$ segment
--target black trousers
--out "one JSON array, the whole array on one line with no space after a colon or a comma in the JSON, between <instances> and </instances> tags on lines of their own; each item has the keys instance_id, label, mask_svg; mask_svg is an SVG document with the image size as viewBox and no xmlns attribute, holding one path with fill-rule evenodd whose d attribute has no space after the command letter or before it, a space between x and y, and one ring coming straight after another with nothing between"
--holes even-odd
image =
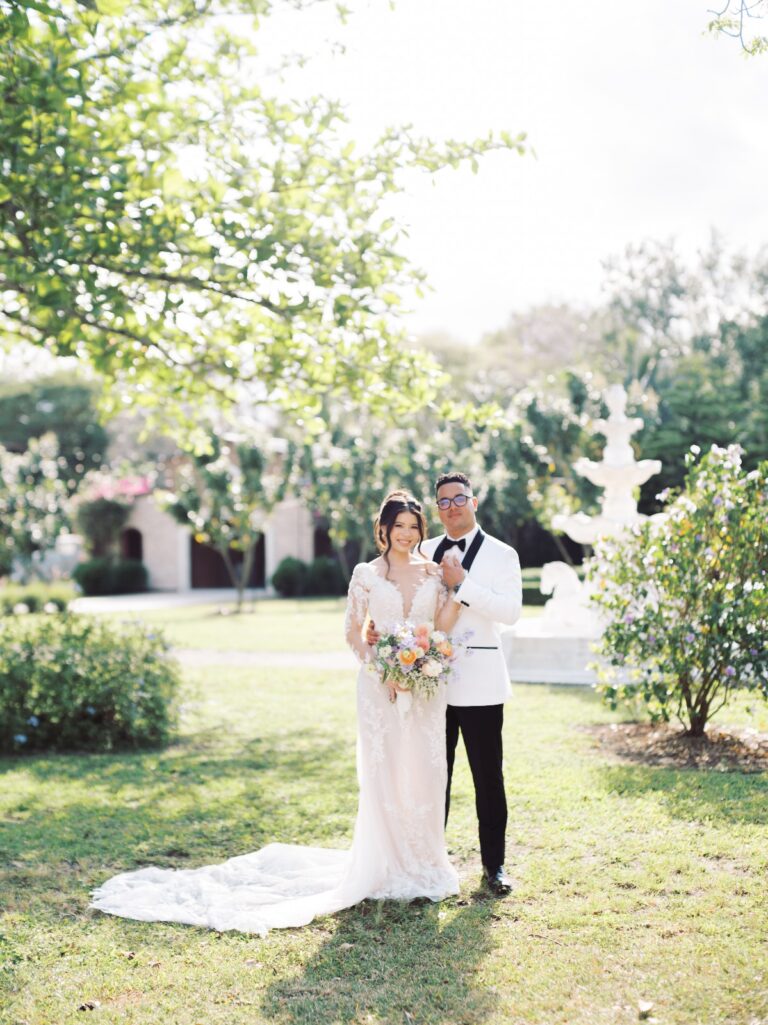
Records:
<instances>
[{"instance_id":1,"label":"black trousers","mask_svg":"<svg viewBox=\"0 0 768 1025\"><path fill-rule=\"evenodd\" d=\"M475 789L481 857L483 865L492 872L504 864L507 809L502 767L503 754L502 745L503 705L459 707L448 705L446 721L448 776L446 796L446 823L448 818L452 775L459 732L463 738Z\"/></svg>"}]
</instances>

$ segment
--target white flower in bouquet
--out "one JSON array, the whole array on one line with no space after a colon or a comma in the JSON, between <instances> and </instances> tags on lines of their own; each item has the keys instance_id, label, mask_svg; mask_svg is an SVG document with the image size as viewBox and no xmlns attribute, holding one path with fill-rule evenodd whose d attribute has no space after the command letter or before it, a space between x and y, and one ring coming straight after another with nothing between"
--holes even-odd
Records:
<instances>
[{"instance_id":1,"label":"white flower in bouquet","mask_svg":"<svg viewBox=\"0 0 768 1025\"><path fill-rule=\"evenodd\" d=\"M441 681L446 683L458 650L463 645L452 642L444 632L433 630L430 624L415 624L404 622L393 625L391 631L382 635L377 643L372 663L380 680L385 683L396 684L400 691L398 699L400 713L404 714L411 705L411 694L430 699L437 691Z\"/></svg>"}]
</instances>

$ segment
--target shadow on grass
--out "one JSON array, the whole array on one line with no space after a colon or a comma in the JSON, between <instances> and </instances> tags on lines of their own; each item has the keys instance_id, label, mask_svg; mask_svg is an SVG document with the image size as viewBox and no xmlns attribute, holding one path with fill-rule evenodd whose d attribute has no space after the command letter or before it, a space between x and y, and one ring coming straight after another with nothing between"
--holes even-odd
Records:
<instances>
[{"instance_id":1,"label":"shadow on grass","mask_svg":"<svg viewBox=\"0 0 768 1025\"><path fill-rule=\"evenodd\" d=\"M673 769L637 766L602 766L599 771L599 778L607 791L628 798L654 796L674 816L694 821L728 822L761 825L768 824L768 774L759 775L730 772Z\"/></svg>"},{"instance_id":2,"label":"shadow on grass","mask_svg":"<svg viewBox=\"0 0 768 1025\"><path fill-rule=\"evenodd\" d=\"M388 902L367 902L338 916L339 923L334 933L302 970L290 979L276 980L265 993L263 1007L271 1020L282 1025L312 1025L317 1022L352 1023L364 1022L369 1014L376 1023L418 1022L427 1025L483 1022L494 1011L498 999L492 990L481 988L474 976L493 946L490 931L494 916L494 902L476 902L457 911L449 905L406 905Z\"/></svg>"},{"instance_id":3,"label":"shadow on grass","mask_svg":"<svg viewBox=\"0 0 768 1025\"><path fill-rule=\"evenodd\" d=\"M0 858L10 863L5 883L16 889L19 901L62 885L90 889L112 873L152 864L169 867L185 867L214 862L253 850L271 841L325 843L351 831L356 801L354 754L335 739L309 729L249 741L218 752L192 738L191 743L162 751L123 755L51 756L6 760L4 768L22 768L43 784L33 795L10 806L0 826ZM64 866L78 866L75 880Z\"/></svg>"}]
</instances>

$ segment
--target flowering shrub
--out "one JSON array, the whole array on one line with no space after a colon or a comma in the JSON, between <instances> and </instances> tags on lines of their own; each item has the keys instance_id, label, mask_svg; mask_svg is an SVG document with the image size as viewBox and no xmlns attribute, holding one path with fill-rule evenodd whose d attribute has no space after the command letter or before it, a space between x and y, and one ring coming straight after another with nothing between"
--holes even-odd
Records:
<instances>
[{"instance_id":1,"label":"flowering shrub","mask_svg":"<svg viewBox=\"0 0 768 1025\"><path fill-rule=\"evenodd\" d=\"M68 526L71 498L67 483L58 475L67 462L60 454L56 436L50 432L37 439L30 439L27 450L22 454L10 452L0 445L0 520L2 527L0 534L0 570L9 571L15 559L20 574L26 581L33 573L35 556L52 548L57 538Z\"/></svg>"},{"instance_id":2,"label":"flowering shrub","mask_svg":"<svg viewBox=\"0 0 768 1025\"><path fill-rule=\"evenodd\" d=\"M709 719L724 705L735 687L759 690L768 699L768 462L747 474L742 468L740 447L715 447L699 461L696 447L687 455L688 475L685 486L660 519L651 519L621 538L600 542L591 569L593 600L608 621L599 649L603 658L598 689L613 708L620 701L642 700L654 718L679 717L691 735L701 736Z\"/></svg>"},{"instance_id":3,"label":"flowering shrub","mask_svg":"<svg viewBox=\"0 0 768 1025\"><path fill-rule=\"evenodd\" d=\"M76 597L76 593L71 584L64 583L52 584L40 582L36 582L25 585L6 583L0 587L0 616L14 614L14 609L21 603L31 612L52 612L65 610L70 601Z\"/></svg>"},{"instance_id":4,"label":"flowering shrub","mask_svg":"<svg viewBox=\"0 0 768 1025\"><path fill-rule=\"evenodd\" d=\"M179 672L162 637L134 623L117 626L88 617L65 614L54 616L18 616L0 622L0 751L82 750L101 751L161 744L168 739L173 726L175 699L179 684Z\"/></svg>"}]
</instances>

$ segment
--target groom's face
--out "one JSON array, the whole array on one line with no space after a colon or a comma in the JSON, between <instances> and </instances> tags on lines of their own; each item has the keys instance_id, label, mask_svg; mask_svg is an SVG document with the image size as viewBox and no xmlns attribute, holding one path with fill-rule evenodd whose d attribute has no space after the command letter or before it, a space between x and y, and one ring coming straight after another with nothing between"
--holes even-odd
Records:
<instances>
[{"instance_id":1,"label":"groom's face","mask_svg":"<svg viewBox=\"0 0 768 1025\"><path fill-rule=\"evenodd\" d=\"M469 496L465 505L459 507L453 501L447 509L441 509L438 505L438 515L446 531L451 537L458 538L475 528L476 522L477 497L472 496L467 486L459 482L449 482L440 487L436 495L437 500L448 498L452 499L459 495Z\"/></svg>"}]
</instances>

